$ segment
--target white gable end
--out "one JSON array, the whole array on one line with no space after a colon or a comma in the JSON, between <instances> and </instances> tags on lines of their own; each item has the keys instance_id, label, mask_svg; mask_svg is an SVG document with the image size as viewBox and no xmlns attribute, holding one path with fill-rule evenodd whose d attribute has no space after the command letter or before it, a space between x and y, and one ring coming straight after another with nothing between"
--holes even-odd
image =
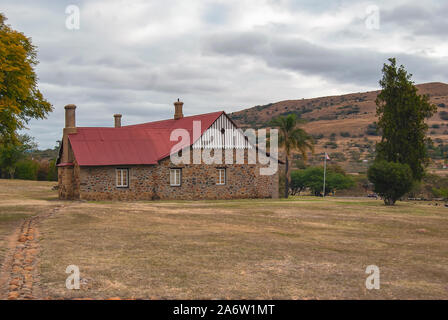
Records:
<instances>
[{"instance_id":1,"label":"white gable end","mask_svg":"<svg viewBox=\"0 0 448 320\"><path fill-rule=\"evenodd\" d=\"M193 149L210 148L217 148L230 149L234 148L239 149L251 149L254 147L250 144L249 144L242 130L236 127L228 118L225 114L222 114L203 134L193 145Z\"/></svg>"}]
</instances>

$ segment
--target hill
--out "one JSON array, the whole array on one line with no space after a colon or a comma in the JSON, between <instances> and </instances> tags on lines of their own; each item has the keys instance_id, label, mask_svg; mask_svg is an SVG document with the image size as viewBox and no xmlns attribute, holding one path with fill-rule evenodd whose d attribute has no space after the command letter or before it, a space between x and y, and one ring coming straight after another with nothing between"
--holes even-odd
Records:
<instances>
[{"instance_id":1,"label":"hill","mask_svg":"<svg viewBox=\"0 0 448 320\"><path fill-rule=\"evenodd\" d=\"M303 127L306 131L314 136L316 140L316 155L310 159L311 163L320 161L321 154L326 149L334 161L338 162L350 172L361 172L366 170L368 161L373 159L375 142L381 138L377 135L375 122L377 121L375 100L380 90L374 91L353 93L336 96L331 96L307 99L288 100L257 106L229 114L232 119L243 128L262 128L267 127L270 120L278 116L283 116L294 113L306 121ZM430 138L433 138L434 146L429 150L433 159L432 168L441 167L442 149L448 156L448 149L446 145L448 141L448 84L437 82L416 85L420 93L429 95L430 101L438 106L438 113L428 120Z\"/></svg>"}]
</instances>

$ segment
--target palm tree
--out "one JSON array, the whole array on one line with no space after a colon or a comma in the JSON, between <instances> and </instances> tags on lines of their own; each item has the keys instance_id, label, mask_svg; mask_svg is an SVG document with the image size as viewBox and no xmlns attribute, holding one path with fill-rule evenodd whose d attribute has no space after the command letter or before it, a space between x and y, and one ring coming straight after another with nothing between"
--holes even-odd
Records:
<instances>
[{"instance_id":1,"label":"palm tree","mask_svg":"<svg viewBox=\"0 0 448 320\"><path fill-rule=\"evenodd\" d=\"M270 123L272 127L277 127L279 131L279 146L284 147L285 153L285 198L288 198L289 192L289 159L291 155L291 151L296 150L300 152L304 160L307 160L307 150L314 152L314 139L302 129L297 126L303 121L297 118L295 114L290 114L287 116L280 116L274 119Z\"/></svg>"}]
</instances>

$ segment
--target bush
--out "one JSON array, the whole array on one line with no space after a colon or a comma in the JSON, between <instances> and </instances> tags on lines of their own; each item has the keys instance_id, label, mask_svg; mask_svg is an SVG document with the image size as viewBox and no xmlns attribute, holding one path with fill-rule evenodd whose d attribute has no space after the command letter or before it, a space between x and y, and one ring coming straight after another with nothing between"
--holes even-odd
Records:
<instances>
[{"instance_id":1,"label":"bush","mask_svg":"<svg viewBox=\"0 0 448 320\"><path fill-rule=\"evenodd\" d=\"M448 198L446 191L448 191L448 176L441 176L434 174L426 173L422 180L420 184L415 184L412 191L411 190L410 196L416 198L430 199L437 198Z\"/></svg>"},{"instance_id":2,"label":"bush","mask_svg":"<svg viewBox=\"0 0 448 320\"><path fill-rule=\"evenodd\" d=\"M299 158L299 159L294 160L294 164L296 168L300 169L304 169L306 168L306 164L304 160Z\"/></svg>"},{"instance_id":3,"label":"bush","mask_svg":"<svg viewBox=\"0 0 448 320\"><path fill-rule=\"evenodd\" d=\"M329 173L328 171L328 177L326 180L326 189L329 188L328 192L333 192L337 190L342 190L351 188L354 184L354 182L352 178L348 176L344 175L340 173L335 173L330 171Z\"/></svg>"},{"instance_id":4,"label":"bush","mask_svg":"<svg viewBox=\"0 0 448 320\"><path fill-rule=\"evenodd\" d=\"M296 195L298 194L306 188L306 182L305 184L306 179L305 170L296 170L291 172L291 180L290 184L291 192L292 195Z\"/></svg>"},{"instance_id":5,"label":"bush","mask_svg":"<svg viewBox=\"0 0 448 320\"><path fill-rule=\"evenodd\" d=\"M43 160L39 162L38 161L37 179L37 180L42 181L46 181L48 177L49 169L49 163L47 160Z\"/></svg>"},{"instance_id":6,"label":"bush","mask_svg":"<svg viewBox=\"0 0 448 320\"><path fill-rule=\"evenodd\" d=\"M310 167L304 170L296 170L291 173L291 189L293 194L299 193L307 187L313 194L317 196L321 195L323 188L323 178L324 172L323 167ZM328 167L326 177L326 190L325 194L328 194L338 190L348 189L354 185L353 179L345 174L343 170L338 165L333 167Z\"/></svg>"},{"instance_id":7,"label":"bush","mask_svg":"<svg viewBox=\"0 0 448 320\"><path fill-rule=\"evenodd\" d=\"M332 149L336 149L338 146L335 142L331 141L329 142L327 142L323 145L326 147L328 147Z\"/></svg>"},{"instance_id":8,"label":"bush","mask_svg":"<svg viewBox=\"0 0 448 320\"><path fill-rule=\"evenodd\" d=\"M19 179L30 180L37 180L38 172L39 165L38 162L31 160L22 160L18 162L17 163L15 173L15 178Z\"/></svg>"},{"instance_id":9,"label":"bush","mask_svg":"<svg viewBox=\"0 0 448 320\"><path fill-rule=\"evenodd\" d=\"M337 119L337 116L335 115L326 115L318 117L317 121L318 120L333 120Z\"/></svg>"},{"instance_id":10,"label":"bush","mask_svg":"<svg viewBox=\"0 0 448 320\"><path fill-rule=\"evenodd\" d=\"M334 152L329 155L331 159L337 161L342 162L347 160L344 154L345 153L339 152Z\"/></svg>"},{"instance_id":11,"label":"bush","mask_svg":"<svg viewBox=\"0 0 448 320\"><path fill-rule=\"evenodd\" d=\"M439 198L448 199L448 188L432 188L432 192L435 197Z\"/></svg>"},{"instance_id":12,"label":"bush","mask_svg":"<svg viewBox=\"0 0 448 320\"><path fill-rule=\"evenodd\" d=\"M332 164L327 164L327 173L330 172L339 173L345 176L346 175L346 171L339 165L334 163L330 163Z\"/></svg>"},{"instance_id":13,"label":"bush","mask_svg":"<svg viewBox=\"0 0 448 320\"><path fill-rule=\"evenodd\" d=\"M350 137L350 133L348 132L340 132L340 135L343 137Z\"/></svg>"},{"instance_id":14,"label":"bush","mask_svg":"<svg viewBox=\"0 0 448 320\"><path fill-rule=\"evenodd\" d=\"M448 112L444 111L442 111L438 114L440 114L440 118L443 120L448 120Z\"/></svg>"},{"instance_id":15,"label":"bush","mask_svg":"<svg viewBox=\"0 0 448 320\"><path fill-rule=\"evenodd\" d=\"M56 160L54 159L49 162L49 165L47 179L49 181L56 181L58 180L58 176L56 164Z\"/></svg>"},{"instance_id":16,"label":"bush","mask_svg":"<svg viewBox=\"0 0 448 320\"><path fill-rule=\"evenodd\" d=\"M395 202L412 189L413 183L412 172L408 164L389 162L382 160L374 163L368 170L368 178L374 185L374 191L382 197L386 205L393 205Z\"/></svg>"},{"instance_id":17,"label":"bush","mask_svg":"<svg viewBox=\"0 0 448 320\"><path fill-rule=\"evenodd\" d=\"M366 130L366 134L369 135L373 136L377 136L379 135L378 130L377 123L375 122L373 123L368 125L367 129Z\"/></svg>"},{"instance_id":18,"label":"bush","mask_svg":"<svg viewBox=\"0 0 448 320\"><path fill-rule=\"evenodd\" d=\"M337 108L341 111L337 111L336 114L337 115L345 115L356 114L360 112L360 108L358 106L346 105L345 106L339 107Z\"/></svg>"}]
</instances>

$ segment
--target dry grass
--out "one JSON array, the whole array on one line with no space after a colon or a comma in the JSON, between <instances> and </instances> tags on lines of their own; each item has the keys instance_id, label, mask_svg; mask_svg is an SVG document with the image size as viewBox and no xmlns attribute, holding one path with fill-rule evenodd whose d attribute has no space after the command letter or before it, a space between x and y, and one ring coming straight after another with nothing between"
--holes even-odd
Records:
<instances>
[{"instance_id":1,"label":"dry grass","mask_svg":"<svg viewBox=\"0 0 448 320\"><path fill-rule=\"evenodd\" d=\"M79 203L44 221L40 229L42 249L41 270L43 282L50 296L103 298L115 296L144 298L181 299L245 298L286 299L308 298L325 299L384 299L448 298L448 209L424 204L401 203L391 208L383 206L380 201L300 198L292 201L247 200L243 201L191 202L125 202ZM85 285L77 292L65 290L65 267L71 264L79 265ZM381 271L381 290L365 290L366 265L377 264Z\"/></svg>"},{"instance_id":2,"label":"dry grass","mask_svg":"<svg viewBox=\"0 0 448 320\"><path fill-rule=\"evenodd\" d=\"M50 189L57 183L53 182L45 182L14 180L8 180L0 179L0 266L4 258L6 251L8 250L7 239L11 235L24 219L32 215L42 213L56 206L57 193Z\"/></svg>"},{"instance_id":3,"label":"dry grass","mask_svg":"<svg viewBox=\"0 0 448 320\"><path fill-rule=\"evenodd\" d=\"M448 299L448 209L426 203L400 203L394 207L384 207L380 201L359 199L332 199L298 198L286 201L260 200L179 202L64 202L67 206L56 214L44 220L39 227L41 285L52 298L69 298L78 297L105 298L114 296L144 298L255 298L294 299L298 298L335 299L417 299ZM44 212L61 202L55 201L56 192L49 190L54 183L1 180L0 186L0 234L3 239L24 217ZM80 267L83 288L77 292L65 289L65 269L71 263ZM372 264L379 266L381 271L381 290L365 290L365 267Z\"/></svg>"}]
</instances>

